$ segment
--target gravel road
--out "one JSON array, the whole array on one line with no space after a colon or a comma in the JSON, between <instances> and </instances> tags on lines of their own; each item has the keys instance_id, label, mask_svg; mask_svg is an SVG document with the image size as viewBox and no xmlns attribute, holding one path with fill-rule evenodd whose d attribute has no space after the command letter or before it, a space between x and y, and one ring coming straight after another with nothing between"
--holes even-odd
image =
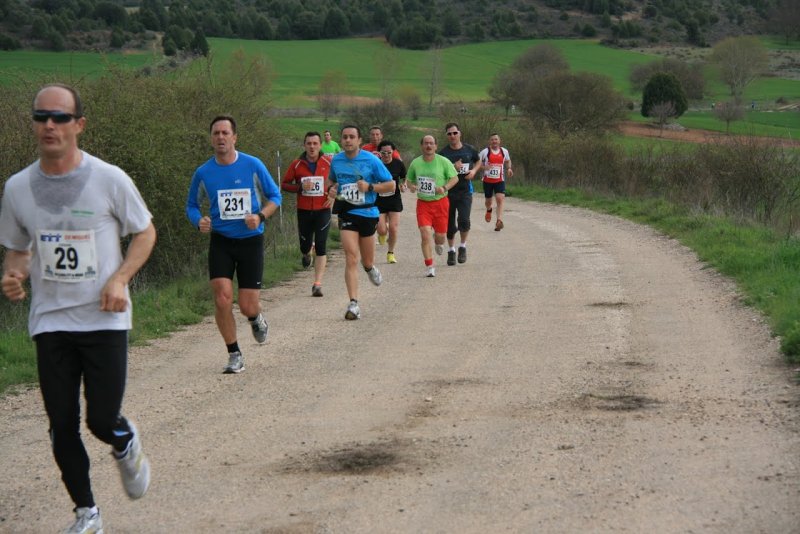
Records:
<instances>
[{"instance_id":1,"label":"gravel road","mask_svg":"<svg viewBox=\"0 0 800 534\"><path fill-rule=\"evenodd\" d=\"M240 339L248 368L240 375L220 374L227 357L212 318L146 347L133 348L124 412L138 422L155 476L148 494L138 502L126 500L106 446L88 437L95 493L109 533L257 532L270 533L577 533L800 533L800 391L760 316L743 306L733 284L700 263L689 250L645 227L580 209L508 200L505 229L499 233L483 221L482 197L475 197L468 263L448 268L439 257L436 279L425 278L411 197L406 195L397 265L385 264L385 247L378 246L377 260L386 280L378 289L360 276L362 320L346 322L342 252L331 253L323 298L311 298L311 271L262 293L271 328L268 344L258 347L240 317ZM37 389L0 398L0 532L53 532L69 523L72 509L50 452L45 417Z\"/></svg>"}]
</instances>

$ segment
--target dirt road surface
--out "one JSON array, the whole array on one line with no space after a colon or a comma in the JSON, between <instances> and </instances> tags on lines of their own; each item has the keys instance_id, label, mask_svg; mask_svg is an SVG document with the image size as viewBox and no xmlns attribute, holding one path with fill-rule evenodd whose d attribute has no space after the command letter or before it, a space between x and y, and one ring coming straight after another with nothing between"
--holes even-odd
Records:
<instances>
[{"instance_id":1,"label":"dirt road surface","mask_svg":"<svg viewBox=\"0 0 800 534\"><path fill-rule=\"evenodd\" d=\"M247 370L240 375L223 375L224 347L211 318L150 346L132 349L125 413L138 422L154 469L151 490L140 502L125 498L106 446L88 437L95 494L110 533L256 532L275 533L578 533L800 533L800 406L797 386L760 317L742 305L732 284L705 267L686 248L639 225L578 209L509 200L503 232L483 221L482 197L476 196L468 262L449 268L440 257L436 279L425 278L412 209L404 211L397 265L385 264L385 247L378 247L377 260L386 282L376 289L361 275L362 320L344 321L346 302L341 251L332 254L323 299L310 297L311 272L262 293L271 328L268 344L256 346L243 319L239 323ZM37 390L0 399L0 532L53 532L69 523L71 506L49 450L45 419Z\"/></svg>"}]
</instances>

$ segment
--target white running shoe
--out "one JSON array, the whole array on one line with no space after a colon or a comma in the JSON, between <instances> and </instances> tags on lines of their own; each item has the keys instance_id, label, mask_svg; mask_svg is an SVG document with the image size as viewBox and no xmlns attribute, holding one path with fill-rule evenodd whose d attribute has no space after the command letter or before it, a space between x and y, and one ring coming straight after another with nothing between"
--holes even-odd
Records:
<instances>
[{"instance_id":1,"label":"white running shoe","mask_svg":"<svg viewBox=\"0 0 800 534\"><path fill-rule=\"evenodd\" d=\"M356 301L351 300L346 310L345 319L350 320L356 320L360 318L360 307Z\"/></svg>"},{"instance_id":2,"label":"white running shoe","mask_svg":"<svg viewBox=\"0 0 800 534\"><path fill-rule=\"evenodd\" d=\"M376 266L373 266L371 270L367 271L370 281L376 286L380 286L383 280L382 275Z\"/></svg>"},{"instance_id":3,"label":"white running shoe","mask_svg":"<svg viewBox=\"0 0 800 534\"><path fill-rule=\"evenodd\" d=\"M268 324L262 313L258 313L260 314L251 323L251 327L253 336L257 343L262 344L266 342L268 335Z\"/></svg>"},{"instance_id":4,"label":"white running shoe","mask_svg":"<svg viewBox=\"0 0 800 534\"><path fill-rule=\"evenodd\" d=\"M229 353L229 359L228 364L224 367L223 374L237 374L245 370L243 358L241 351L237 351Z\"/></svg>"},{"instance_id":5,"label":"white running shoe","mask_svg":"<svg viewBox=\"0 0 800 534\"><path fill-rule=\"evenodd\" d=\"M75 509L76 519L72 525L62 532L65 534L103 534L103 524L99 509L92 514L91 508L85 507Z\"/></svg>"},{"instance_id":6,"label":"white running shoe","mask_svg":"<svg viewBox=\"0 0 800 534\"><path fill-rule=\"evenodd\" d=\"M426 276L427 277L435 277L435 267L433 266L429 266L431 267L427 267Z\"/></svg>"},{"instance_id":7,"label":"white running shoe","mask_svg":"<svg viewBox=\"0 0 800 534\"><path fill-rule=\"evenodd\" d=\"M129 442L128 447L124 454L120 457L112 447L112 454L115 458L119 469L123 486L130 499L137 499L142 497L146 492L149 486L150 480L150 464L143 452L140 438L138 430L132 421L128 420L128 424L133 435Z\"/></svg>"}]
</instances>

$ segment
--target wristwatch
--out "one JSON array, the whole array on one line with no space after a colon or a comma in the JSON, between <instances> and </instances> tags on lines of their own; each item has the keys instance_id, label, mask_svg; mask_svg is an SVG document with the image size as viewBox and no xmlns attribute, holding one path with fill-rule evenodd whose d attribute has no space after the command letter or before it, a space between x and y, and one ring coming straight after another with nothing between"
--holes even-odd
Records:
<instances>
[{"instance_id":1,"label":"wristwatch","mask_svg":"<svg viewBox=\"0 0 800 534\"><path fill-rule=\"evenodd\" d=\"M369 183L368 188L368 192L372 192L374 191L374 187L372 183Z\"/></svg>"},{"instance_id":2,"label":"wristwatch","mask_svg":"<svg viewBox=\"0 0 800 534\"><path fill-rule=\"evenodd\" d=\"M264 223L266 220L266 216L260 211L258 212L258 216L259 218L261 223Z\"/></svg>"}]
</instances>

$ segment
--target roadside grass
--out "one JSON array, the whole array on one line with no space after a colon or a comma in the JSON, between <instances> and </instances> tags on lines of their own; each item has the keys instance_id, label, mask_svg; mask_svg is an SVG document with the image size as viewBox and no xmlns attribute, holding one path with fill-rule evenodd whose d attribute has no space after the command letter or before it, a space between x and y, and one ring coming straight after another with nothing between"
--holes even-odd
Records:
<instances>
[{"instance_id":1,"label":"roadside grass","mask_svg":"<svg viewBox=\"0 0 800 534\"><path fill-rule=\"evenodd\" d=\"M762 312L766 318L774 335L781 337L781 348L789 363L800 364L800 278L796 269L800 261L800 243L799 239L783 236L765 227L737 222L726 218L698 215L660 199L642 200L613 199L589 194L575 190L555 190L534 186L509 186L509 194L522 199L584 207L618 216L650 226L690 247L702 262L734 280L743 295L743 302Z\"/></svg>"}]
</instances>

